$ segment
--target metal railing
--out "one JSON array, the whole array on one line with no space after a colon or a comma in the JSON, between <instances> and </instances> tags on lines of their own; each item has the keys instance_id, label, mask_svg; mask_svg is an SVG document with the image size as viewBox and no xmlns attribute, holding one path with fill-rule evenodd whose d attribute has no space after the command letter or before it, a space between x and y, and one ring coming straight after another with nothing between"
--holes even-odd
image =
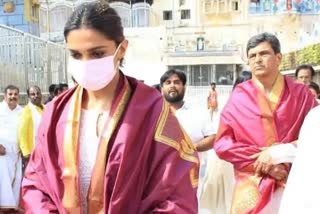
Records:
<instances>
[{"instance_id":1,"label":"metal railing","mask_svg":"<svg viewBox=\"0 0 320 214\"><path fill-rule=\"evenodd\" d=\"M185 97L186 100L191 103L198 106L199 108L206 109L207 107L207 98L209 94L210 86L187 86ZM232 91L233 86L224 86L220 85L216 87L216 90L218 94L218 103L220 111L223 107L224 107L230 96Z\"/></svg>"},{"instance_id":2,"label":"metal railing","mask_svg":"<svg viewBox=\"0 0 320 214\"><path fill-rule=\"evenodd\" d=\"M28 87L32 85L38 85L44 93L48 93L48 88L50 84L55 83L68 82L66 66L67 55L65 47L62 45L53 43L15 29L0 24L0 89L2 94L5 87L10 84L18 86L21 92L25 92Z\"/></svg>"}]
</instances>

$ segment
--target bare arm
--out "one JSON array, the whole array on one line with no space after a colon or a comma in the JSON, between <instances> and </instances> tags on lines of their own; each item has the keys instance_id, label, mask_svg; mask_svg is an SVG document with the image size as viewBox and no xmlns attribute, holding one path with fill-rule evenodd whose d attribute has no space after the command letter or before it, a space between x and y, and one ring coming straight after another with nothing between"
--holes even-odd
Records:
<instances>
[{"instance_id":1,"label":"bare arm","mask_svg":"<svg viewBox=\"0 0 320 214\"><path fill-rule=\"evenodd\" d=\"M209 150L213 148L214 141L216 136L216 134L212 134L214 135L210 135L197 142L195 145L195 150L198 152L203 152Z\"/></svg>"}]
</instances>

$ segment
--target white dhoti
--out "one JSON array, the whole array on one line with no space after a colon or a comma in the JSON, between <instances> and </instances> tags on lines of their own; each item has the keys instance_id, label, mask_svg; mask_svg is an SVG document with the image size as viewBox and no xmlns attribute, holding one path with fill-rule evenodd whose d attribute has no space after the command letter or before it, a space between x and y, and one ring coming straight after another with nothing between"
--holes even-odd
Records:
<instances>
[{"instance_id":1,"label":"white dhoti","mask_svg":"<svg viewBox=\"0 0 320 214\"><path fill-rule=\"evenodd\" d=\"M18 208L20 195L20 189L22 177L22 163L19 146L18 145L18 138L17 134L18 130L18 114L22 109L19 105L13 110L9 109L6 103L2 102L0 105L0 143L4 146L6 150L6 154L0 156L0 208Z\"/></svg>"},{"instance_id":2,"label":"white dhoti","mask_svg":"<svg viewBox=\"0 0 320 214\"><path fill-rule=\"evenodd\" d=\"M230 213L231 202L232 200L233 186L235 181L234 174L233 165L220 159L219 159L214 150L209 150L207 156L207 164L206 171L204 176L200 191L199 203L200 205L199 213L202 214L208 213L217 214L226 214Z\"/></svg>"},{"instance_id":3,"label":"white dhoti","mask_svg":"<svg viewBox=\"0 0 320 214\"><path fill-rule=\"evenodd\" d=\"M6 154L0 157L0 167L1 171L0 182L0 208L18 208L19 202L20 193L20 189L22 177L22 162L20 154L15 145L7 143L0 142L6 149Z\"/></svg>"}]
</instances>

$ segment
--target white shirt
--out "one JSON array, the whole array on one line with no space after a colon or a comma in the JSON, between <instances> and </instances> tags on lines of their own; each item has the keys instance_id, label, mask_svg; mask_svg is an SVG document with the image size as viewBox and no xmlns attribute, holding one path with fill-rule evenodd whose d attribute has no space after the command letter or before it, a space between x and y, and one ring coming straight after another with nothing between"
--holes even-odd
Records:
<instances>
[{"instance_id":1,"label":"white shirt","mask_svg":"<svg viewBox=\"0 0 320 214\"><path fill-rule=\"evenodd\" d=\"M19 119L18 117L19 113L22 109L22 108L19 104L15 109L11 110L8 105L5 101L4 101L0 103L0 144L4 145L5 148L6 146L6 152L8 153L12 153L10 152L16 153L19 151L18 140L18 123Z\"/></svg>"},{"instance_id":2,"label":"white shirt","mask_svg":"<svg viewBox=\"0 0 320 214\"><path fill-rule=\"evenodd\" d=\"M214 134L216 134L217 130L217 123L211 123L208 116L206 111L202 111L199 109L193 107L189 104L185 102L184 103L183 105L180 109L176 110L175 115L178 120L180 124L189 136L191 139L193 143L195 143L207 136Z\"/></svg>"},{"instance_id":3,"label":"white shirt","mask_svg":"<svg viewBox=\"0 0 320 214\"><path fill-rule=\"evenodd\" d=\"M320 168L319 170L320 157L319 153L320 149L320 137L319 133L320 127L320 106L317 106L309 112L305 119L300 132L297 149L296 157L293 163L281 203L280 209L279 213L283 214L300 213L307 213L309 214L320 213L319 193L320 191Z\"/></svg>"}]
</instances>

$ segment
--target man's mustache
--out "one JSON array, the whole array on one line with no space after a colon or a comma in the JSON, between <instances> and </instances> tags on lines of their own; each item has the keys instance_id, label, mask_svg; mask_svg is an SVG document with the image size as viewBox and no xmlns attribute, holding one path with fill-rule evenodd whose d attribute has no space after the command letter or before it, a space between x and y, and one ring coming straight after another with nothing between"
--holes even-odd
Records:
<instances>
[{"instance_id":1,"label":"man's mustache","mask_svg":"<svg viewBox=\"0 0 320 214\"><path fill-rule=\"evenodd\" d=\"M9 101L17 101L17 98L9 98Z\"/></svg>"}]
</instances>

